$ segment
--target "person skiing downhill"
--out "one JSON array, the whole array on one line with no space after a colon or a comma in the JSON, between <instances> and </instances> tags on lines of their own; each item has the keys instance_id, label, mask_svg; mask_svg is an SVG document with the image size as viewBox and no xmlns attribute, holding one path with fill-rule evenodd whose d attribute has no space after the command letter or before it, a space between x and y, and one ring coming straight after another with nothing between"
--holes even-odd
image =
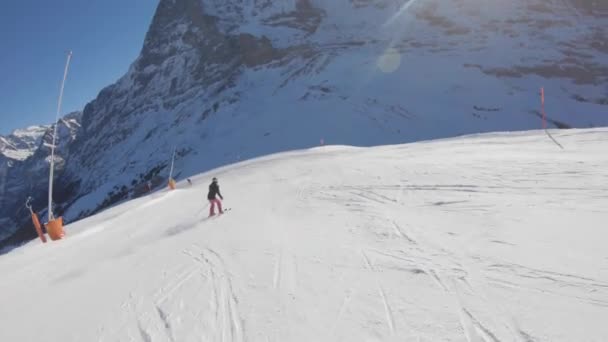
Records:
<instances>
[{"instance_id":1,"label":"person skiing downhill","mask_svg":"<svg viewBox=\"0 0 608 342\"><path fill-rule=\"evenodd\" d=\"M220 200L215 197L219 196L221 200L223 200L223 196L221 194L217 179L217 178L214 177L211 184L209 186L208 199L210 203L210 213L209 215L210 217L215 215L215 206L217 205L219 212L219 214L223 214L222 205Z\"/></svg>"}]
</instances>

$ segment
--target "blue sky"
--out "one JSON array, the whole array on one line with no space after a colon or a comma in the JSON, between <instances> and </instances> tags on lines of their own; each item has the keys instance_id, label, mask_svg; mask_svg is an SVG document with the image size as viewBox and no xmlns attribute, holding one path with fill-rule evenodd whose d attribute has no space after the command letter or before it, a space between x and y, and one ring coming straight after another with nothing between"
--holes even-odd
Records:
<instances>
[{"instance_id":1,"label":"blue sky","mask_svg":"<svg viewBox=\"0 0 608 342\"><path fill-rule=\"evenodd\" d=\"M141 50L146 33L159 0L19 0L15 1L0 1L0 134L6 134L15 129L37 124L47 124L54 121L59 90L67 51L73 49L73 58L64 94L63 114L84 108L85 104L94 99L102 88L114 82L126 72Z\"/></svg>"}]
</instances>

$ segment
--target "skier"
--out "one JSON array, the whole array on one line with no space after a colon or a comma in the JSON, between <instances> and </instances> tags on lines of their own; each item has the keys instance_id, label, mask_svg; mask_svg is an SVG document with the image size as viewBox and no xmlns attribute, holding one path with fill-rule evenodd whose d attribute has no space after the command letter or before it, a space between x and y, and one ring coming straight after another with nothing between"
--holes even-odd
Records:
<instances>
[{"instance_id":1,"label":"skier","mask_svg":"<svg viewBox=\"0 0 608 342\"><path fill-rule=\"evenodd\" d=\"M193 185L191 179L189 178L188 177L187 181L190 186L192 186Z\"/></svg>"},{"instance_id":2,"label":"skier","mask_svg":"<svg viewBox=\"0 0 608 342\"><path fill-rule=\"evenodd\" d=\"M209 215L210 217L215 215L215 206L217 205L219 212L219 214L223 214L222 206L221 201L216 198L216 195L220 197L221 200L223 200L223 196L221 194L217 179L217 178L213 177L212 182L209 186L208 199L210 203L210 213Z\"/></svg>"}]
</instances>

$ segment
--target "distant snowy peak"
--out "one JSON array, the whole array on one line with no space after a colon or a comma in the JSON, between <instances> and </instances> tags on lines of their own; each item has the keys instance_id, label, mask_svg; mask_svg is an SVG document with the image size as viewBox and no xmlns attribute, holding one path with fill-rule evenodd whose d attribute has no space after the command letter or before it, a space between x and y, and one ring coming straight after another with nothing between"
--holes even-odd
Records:
<instances>
[{"instance_id":1,"label":"distant snowy peak","mask_svg":"<svg viewBox=\"0 0 608 342\"><path fill-rule=\"evenodd\" d=\"M40 126L31 126L24 129L18 129L14 131L11 135L16 138L29 145L32 147L39 141L42 135L50 126L46 125Z\"/></svg>"},{"instance_id":2,"label":"distant snowy peak","mask_svg":"<svg viewBox=\"0 0 608 342\"><path fill-rule=\"evenodd\" d=\"M23 161L32 155L39 146L44 135L51 126L31 126L24 129L18 129L14 131L6 137L0 136L0 153L6 157L13 160Z\"/></svg>"},{"instance_id":3,"label":"distant snowy peak","mask_svg":"<svg viewBox=\"0 0 608 342\"><path fill-rule=\"evenodd\" d=\"M48 150L52 143L52 137L54 130L54 125L42 125L38 126L32 126L22 129L17 129L7 136L0 136L0 156L4 159L10 162L13 166L15 161L22 162L35 155L48 154ZM82 111L76 111L65 116L59 120L56 143L59 153L65 153L68 145L76 139L81 129L81 125Z\"/></svg>"}]
</instances>

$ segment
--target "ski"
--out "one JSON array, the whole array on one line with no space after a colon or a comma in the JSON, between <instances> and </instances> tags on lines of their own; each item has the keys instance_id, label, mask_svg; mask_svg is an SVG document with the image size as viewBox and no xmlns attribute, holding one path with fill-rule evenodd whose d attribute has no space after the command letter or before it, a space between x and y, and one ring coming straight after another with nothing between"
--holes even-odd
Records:
<instances>
[{"instance_id":1,"label":"ski","mask_svg":"<svg viewBox=\"0 0 608 342\"><path fill-rule=\"evenodd\" d=\"M207 216L202 219L202 221L205 221L211 219L217 218L223 215L227 212L232 210L232 208L225 208L221 214L216 214L211 216Z\"/></svg>"}]
</instances>

